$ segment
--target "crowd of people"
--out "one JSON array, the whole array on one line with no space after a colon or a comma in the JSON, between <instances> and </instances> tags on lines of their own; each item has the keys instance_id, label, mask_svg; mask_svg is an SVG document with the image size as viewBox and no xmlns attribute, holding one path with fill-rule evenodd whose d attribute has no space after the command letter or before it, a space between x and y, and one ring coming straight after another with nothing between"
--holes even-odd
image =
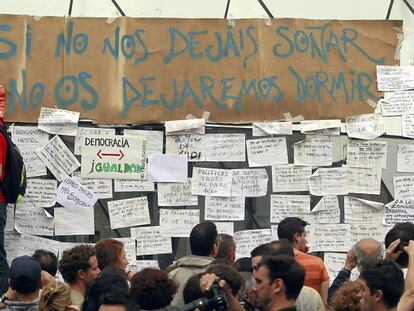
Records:
<instances>
[{"instance_id":1,"label":"crowd of people","mask_svg":"<svg viewBox=\"0 0 414 311\"><path fill-rule=\"evenodd\" d=\"M358 241L348 253L343 268L331 283L324 262L319 258L308 253L305 227L307 223L299 218L287 217L278 226L278 240L258 246L252 250L250 257L236 259L236 245L231 235L218 234L214 222L201 222L193 228L189 239L191 254L180 258L165 270L150 268L137 272L129 271L125 248L120 240L104 239L93 245L78 245L63 252L58 261L54 253L44 250L38 250L31 256L27 255L15 258L10 265L8 290L1 298L2 306L8 310L22 311L47 310L123 311L136 310L170 310L174 311L201 310L262 311L289 310L317 311L321 310L352 311L394 310L403 311L414 311L414 223L398 223L387 234L384 241L365 239ZM355 280L349 280L354 269L358 270L360 276ZM63 281L56 277L59 271ZM384 252L381 242L385 244Z\"/></svg>"}]
</instances>

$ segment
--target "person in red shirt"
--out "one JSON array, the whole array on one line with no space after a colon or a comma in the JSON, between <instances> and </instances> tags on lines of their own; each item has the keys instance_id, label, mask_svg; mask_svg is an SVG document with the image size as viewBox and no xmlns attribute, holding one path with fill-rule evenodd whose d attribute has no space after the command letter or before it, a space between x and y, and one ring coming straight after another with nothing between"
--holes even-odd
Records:
<instances>
[{"instance_id":1,"label":"person in red shirt","mask_svg":"<svg viewBox=\"0 0 414 311\"><path fill-rule=\"evenodd\" d=\"M0 293L2 294L6 292L8 288L9 271L9 267L7 261L7 256L6 252L4 248L4 243L5 227L7 219L7 204L4 193L2 187L0 187ZM4 136L0 134L0 181L2 182L4 179L5 167L7 147L7 142ZM4 126L3 122L0 118L0 126Z\"/></svg>"},{"instance_id":2,"label":"person in red shirt","mask_svg":"<svg viewBox=\"0 0 414 311\"><path fill-rule=\"evenodd\" d=\"M296 217L287 217L280 222L278 226L278 235L279 239L285 239L289 241L294 248L294 253L295 259L305 268L305 280L304 285L313 288L320 293L325 306L327 306L328 291L329 285L329 275L322 260L318 257L306 253L308 251L305 227L308 222Z\"/></svg>"}]
</instances>

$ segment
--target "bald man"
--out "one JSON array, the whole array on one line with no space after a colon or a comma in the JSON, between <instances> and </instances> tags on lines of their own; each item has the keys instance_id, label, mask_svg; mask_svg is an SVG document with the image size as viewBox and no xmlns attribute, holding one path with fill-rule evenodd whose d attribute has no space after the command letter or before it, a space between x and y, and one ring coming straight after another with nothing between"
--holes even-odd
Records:
<instances>
[{"instance_id":1,"label":"bald man","mask_svg":"<svg viewBox=\"0 0 414 311\"><path fill-rule=\"evenodd\" d=\"M372 239L368 238L366 239L362 239L356 243L352 249L348 251L346 261L344 266L335 279L330 287L328 291L328 302L336 291L341 287L343 283L349 280L352 270L356 267L358 268L359 272L363 271L364 267L368 264L381 260L383 253L382 246L379 241Z\"/></svg>"}]
</instances>

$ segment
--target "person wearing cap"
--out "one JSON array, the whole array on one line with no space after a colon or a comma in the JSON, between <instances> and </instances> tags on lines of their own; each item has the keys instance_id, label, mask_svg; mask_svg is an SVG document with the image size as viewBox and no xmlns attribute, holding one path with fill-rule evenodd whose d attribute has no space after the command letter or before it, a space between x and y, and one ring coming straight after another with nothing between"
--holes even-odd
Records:
<instances>
[{"instance_id":1,"label":"person wearing cap","mask_svg":"<svg viewBox=\"0 0 414 311\"><path fill-rule=\"evenodd\" d=\"M34 311L39 309L39 296L41 285L41 267L39 262L34 258L30 256L20 256L13 260L10 267L9 280L9 284L10 286L8 292L1 297L1 301L5 304L6 310L21 311ZM15 298L16 299L11 299L11 292Z\"/></svg>"}]
</instances>

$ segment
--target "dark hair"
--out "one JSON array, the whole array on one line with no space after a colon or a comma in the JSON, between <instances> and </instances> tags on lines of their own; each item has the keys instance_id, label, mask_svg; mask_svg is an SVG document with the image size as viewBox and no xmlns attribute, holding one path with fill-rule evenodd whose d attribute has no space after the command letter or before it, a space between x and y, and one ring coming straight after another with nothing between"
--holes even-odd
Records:
<instances>
[{"instance_id":1,"label":"dark hair","mask_svg":"<svg viewBox=\"0 0 414 311\"><path fill-rule=\"evenodd\" d=\"M178 288L178 284L168 276L167 272L151 268L147 268L134 275L131 281L130 295L140 306L142 308L146 310L153 310L163 308L170 304Z\"/></svg>"},{"instance_id":2,"label":"dark hair","mask_svg":"<svg viewBox=\"0 0 414 311\"><path fill-rule=\"evenodd\" d=\"M285 239L292 243L294 242L294 237L296 233L302 234L305 230L306 229L304 229L307 224L307 222L297 217L287 217L284 219L279 223L277 231L279 239Z\"/></svg>"},{"instance_id":3,"label":"dark hair","mask_svg":"<svg viewBox=\"0 0 414 311\"><path fill-rule=\"evenodd\" d=\"M385 237L385 247L387 248L394 240L400 239L402 243L407 243L407 246L410 240L414 240L414 224L409 222L403 223L397 223L393 228L389 230ZM408 254L404 251L397 257L396 262L402 267L407 267L408 263Z\"/></svg>"},{"instance_id":4,"label":"dark hair","mask_svg":"<svg viewBox=\"0 0 414 311\"><path fill-rule=\"evenodd\" d=\"M280 240L273 241L268 244L267 250L268 254L265 255L280 255L284 254L289 256L294 257L294 252L293 248L291 244L288 240L284 239L280 239Z\"/></svg>"},{"instance_id":5,"label":"dark hair","mask_svg":"<svg viewBox=\"0 0 414 311\"><path fill-rule=\"evenodd\" d=\"M184 287L183 292L183 299L185 304L189 303L200 298L204 297L204 294L200 286L200 280L204 273L199 273L190 277L187 281Z\"/></svg>"},{"instance_id":6,"label":"dark hair","mask_svg":"<svg viewBox=\"0 0 414 311\"><path fill-rule=\"evenodd\" d=\"M245 283L244 279L241 276L236 269L236 268L231 265L227 264L210 264L206 270L206 273L213 273L217 275L220 279L224 279L226 282L230 287L232 291L233 295L237 295Z\"/></svg>"},{"instance_id":7,"label":"dark hair","mask_svg":"<svg viewBox=\"0 0 414 311\"><path fill-rule=\"evenodd\" d=\"M128 283L124 272L120 269L116 267L106 267L101 273L98 278L91 282L86 291L85 300L82 306L82 311L97 311L101 305L124 305L127 310L139 310L138 306L133 299L131 299L128 293Z\"/></svg>"},{"instance_id":8,"label":"dark hair","mask_svg":"<svg viewBox=\"0 0 414 311\"><path fill-rule=\"evenodd\" d=\"M243 257L238 259L237 259L234 264L235 268L240 272L248 272L252 273L253 272L252 265L252 261L250 257Z\"/></svg>"},{"instance_id":9,"label":"dark hair","mask_svg":"<svg viewBox=\"0 0 414 311\"><path fill-rule=\"evenodd\" d=\"M251 258L258 256L263 256L267 253L268 249L268 243L264 243L266 244L262 244L256 247L250 252Z\"/></svg>"},{"instance_id":10,"label":"dark hair","mask_svg":"<svg viewBox=\"0 0 414 311\"><path fill-rule=\"evenodd\" d=\"M267 267L269 272L269 278L271 282L275 281L278 278L283 280L285 287L285 295L287 299L297 299L298 296L302 288L304 283L305 273L304 269L292 256L286 255L268 255L263 258L261 265Z\"/></svg>"},{"instance_id":11,"label":"dark hair","mask_svg":"<svg viewBox=\"0 0 414 311\"><path fill-rule=\"evenodd\" d=\"M105 267L112 266L117 266L119 261L119 257L121 253L124 246L123 242L113 239L103 239L99 241L95 244L96 255L98 262L98 266L102 271Z\"/></svg>"},{"instance_id":12,"label":"dark hair","mask_svg":"<svg viewBox=\"0 0 414 311\"><path fill-rule=\"evenodd\" d=\"M95 249L93 246L85 245L79 245L67 250L65 250L59 263L59 269L65 282L71 284L75 282L77 278L77 273L80 269L86 271L90 266L89 261L91 257L95 256Z\"/></svg>"},{"instance_id":13,"label":"dark hair","mask_svg":"<svg viewBox=\"0 0 414 311\"><path fill-rule=\"evenodd\" d=\"M381 290L383 294L383 304L389 308L393 308L396 307L402 294L404 290L404 278L403 273L396 263L392 261L388 260L383 260L375 263L367 264L361 272L360 279L364 280L371 291L371 296L376 290Z\"/></svg>"},{"instance_id":14,"label":"dark hair","mask_svg":"<svg viewBox=\"0 0 414 311\"><path fill-rule=\"evenodd\" d=\"M50 275L55 276L57 272L57 270L58 264L56 255L52 252L47 250L40 249L36 249L32 257L36 259L40 262L41 268L44 271L48 272Z\"/></svg>"},{"instance_id":15,"label":"dark hair","mask_svg":"<svg viewBox=\"0 0 414 311\"><path fill-rule=\"evenodd\" d=\"M191 251L193 255L204 256L209 256L211 253L215 244L217 243L218 234L217 229L214 223L209 221L205 222L202 222L196 225L191 231L189 240L190 242Z\"/></svg>"},{"instance_id":16,"label":"dark hair","mask_svg":"<svg viewBox=\"0 0 414 311\"><path fill-rule=\"evenodd\" d=\"M235 250L235 244L234 240L232 236L227 234L220 234L218 235L219 239L219 246L218 253L216 257L217 258L223 259L227 259L228 254L231 250Z\"/></svg>"}]
</instances>

